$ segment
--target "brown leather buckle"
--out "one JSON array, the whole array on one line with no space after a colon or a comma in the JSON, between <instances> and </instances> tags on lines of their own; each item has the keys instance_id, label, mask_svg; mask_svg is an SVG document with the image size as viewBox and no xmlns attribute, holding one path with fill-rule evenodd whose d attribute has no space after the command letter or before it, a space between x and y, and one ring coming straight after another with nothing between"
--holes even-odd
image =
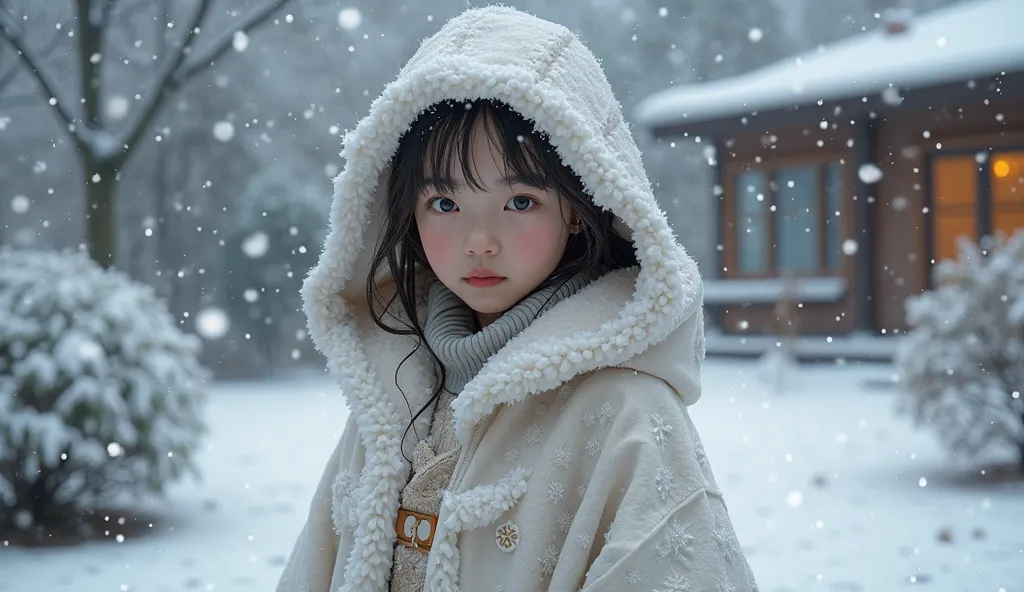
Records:
<instances>
[{"instance_id":1,"label":"brown leather buckle","mask_svg":"<svg viewBox=\"0 0 1024 592\"><path fill-rule=\"evenodd\" d=\"M419 551L424 554L428 553L431 547L436 530L438 517L426 514L422 514L399 507L396 523L396 528L399 544Z\"/></svg>"}]
</instances>

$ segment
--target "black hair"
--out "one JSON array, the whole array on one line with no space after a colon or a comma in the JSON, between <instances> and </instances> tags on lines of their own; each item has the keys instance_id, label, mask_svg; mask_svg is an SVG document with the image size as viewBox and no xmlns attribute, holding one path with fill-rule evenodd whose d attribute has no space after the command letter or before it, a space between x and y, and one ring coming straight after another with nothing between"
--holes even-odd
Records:
<instances>
[{"instance_id":1,"label":"black hair","mask_svg":"<svg viewBox=\"0 0 1024 592\"><path fill-rule=\"evenodd\" d=\"M429 401L415 414L405 432L442 392L446 374L444 365L427 343L416 310L417 268L430 269L420 238L414 214L417 200L429 171L434 185L450 183L455 170L460 170L467 185L484 190L471 163L471 138L477 122L485 126L486 136L501 155L506 173L536 187L555 191L580 223L580 231L569 236L564 255L552 273L536 289L563 284L581 271L599 269L607 271L639 265L633 244L613 229L614 214L596 207L579 176L561 160L546 134L535 129L533 123L502 102L487 99L470 101L445 100L423 111L399 140L399 145L391 160L386 189L386 215L367 278L367 301L370 314L377 326L388 333L413 337L417 344L403 362L425 346L437 365L440 380ZM374 279L385 264L394 280L395 292L385 299ZM401 326L392 326L385 322L385 317L396 320ZM402 315L391 308L400 305Z\"/></svg>"}]
</instances>

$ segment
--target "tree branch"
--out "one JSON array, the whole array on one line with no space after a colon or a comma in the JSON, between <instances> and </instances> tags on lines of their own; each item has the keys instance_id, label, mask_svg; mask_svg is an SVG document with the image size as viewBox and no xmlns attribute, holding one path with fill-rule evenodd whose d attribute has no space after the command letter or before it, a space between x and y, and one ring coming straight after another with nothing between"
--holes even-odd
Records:
<instances>
[{"instance_id":1,"label":"tree branch","mask_svg":"<svg viewBox=\"0 0 1024 592\"><path fill-rule=\"evenodd\" d=\"M186 38L173 58L164 60L155 82L148 93L144 94L144 102L136 111L137 115L125 126L123 134L124 140L120 145L134 146L149 127L165 96L183 85L208 67L231 47L235 32L240 31L247 31L261 24L290 0L272 0L242 18L238 25L229 29L199 55L189 59L197 27L203 19L209 7L210 0L200 0L200 6L193 18Z\"/></svg>"},{"instance_id":2,"label":"tree branch","mask_svg":"<svg viewBox=\"0 0 1024 592\"><path fill-rule=\"evenodd\" d=\"M0 8L0 37L6 40L20 55L23 61L36 80L47 101L55 113L66 126L76 141L80 145L84 143L83 126L75 126L77 115L71 109L72 102L64 100L58 83L45 68L42 63L42 59L30 48L25 40L23 31L12 15L6 9Z\"/></svg>"}]
</instances>

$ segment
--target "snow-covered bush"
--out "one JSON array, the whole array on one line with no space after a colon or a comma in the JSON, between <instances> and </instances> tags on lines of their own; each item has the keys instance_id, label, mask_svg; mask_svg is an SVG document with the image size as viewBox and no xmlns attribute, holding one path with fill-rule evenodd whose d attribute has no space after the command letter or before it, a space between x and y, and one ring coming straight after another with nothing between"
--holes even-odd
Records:
<instances>
[{"instance_id":1,"label":"snow-covered bush","mask_svg":"<svg viewBox=\"0 0 1024 592\"><path fill-rule=\"evenodd\" d=\"M204 430L201 414L207 372L196 360L201 345L195 336L184 334L152 289L115 270L104 270L83 253L0 249L0 529L62 523L74 510L143 491L161 492L165 484L195 470L192 454Z\"/></svg>"},{"instance_id":2,"label":"snow-covered bush","mask_svg":"<svg viewBox=\"0 0 1024 592\"><path fill-rule=\"evenodd\" d=\"M960 243L958 260L940 262L935 268L934 289L908 300L907 320L912 329L897 353L896 360L902 383L901 409L912 414L918 425L925 424L936 430L950 451L975 456L983 452L1008 447L1018 455L1024 471L1024 307L1024 231L1018 231L1013 237L997 236L988 244L980 246L965 240Z\"/></svg>"}]
</instances>

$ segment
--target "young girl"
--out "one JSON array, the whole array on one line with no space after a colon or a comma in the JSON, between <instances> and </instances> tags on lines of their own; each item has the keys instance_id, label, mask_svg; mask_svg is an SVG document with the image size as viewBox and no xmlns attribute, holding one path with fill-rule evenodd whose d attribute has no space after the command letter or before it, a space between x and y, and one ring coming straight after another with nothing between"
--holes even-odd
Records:
<instances>
[{"instance_id":1,"label":"young girl","mask_svg":"<svg viewBox=\"0 0 1024 592\"><path fill-rule=\"evenodd\" d=\"M640 155L597 60L569 30L503 6L468 10L426 41L344 142L345 169L336 180L331 232L318 265L302 288L311 332L352 412L311 504L310 514L278 585L279 592L388 591L609 591L638 590L751 592L756 587L686 406L698 400L703 353L702 292L697 267L675 240L642 167Z\"/></svg>"}]
</instances>

